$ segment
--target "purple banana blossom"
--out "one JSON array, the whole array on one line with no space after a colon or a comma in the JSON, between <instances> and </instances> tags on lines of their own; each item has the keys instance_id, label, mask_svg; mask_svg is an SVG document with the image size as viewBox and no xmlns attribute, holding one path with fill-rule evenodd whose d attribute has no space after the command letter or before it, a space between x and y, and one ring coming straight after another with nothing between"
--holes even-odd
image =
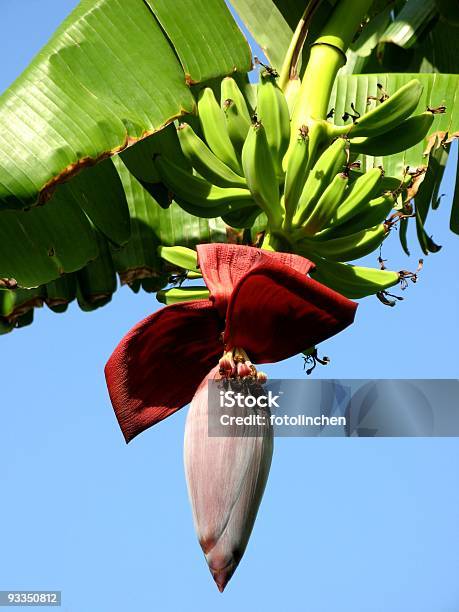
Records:
<instances>
[{"instance_id":1,"label":"purple banana blossom","mask_svg":"<svg viewBox=\"0 0 459 612\"><path fill-rule=\"evenodd\" d=\"M273 451L273 434L269 419L265 425L259 425L247 435L239 428L228 433L225 437L209 436L209 413L220 409L212 402L209 406L207 381L219 378L219 368L215 367L203 380L194 397L186 420L184 450L185 471L196 532L210 570L219 590L223 591L242 558L250 536L268 477Z\"/></svg>"}]
</instances>

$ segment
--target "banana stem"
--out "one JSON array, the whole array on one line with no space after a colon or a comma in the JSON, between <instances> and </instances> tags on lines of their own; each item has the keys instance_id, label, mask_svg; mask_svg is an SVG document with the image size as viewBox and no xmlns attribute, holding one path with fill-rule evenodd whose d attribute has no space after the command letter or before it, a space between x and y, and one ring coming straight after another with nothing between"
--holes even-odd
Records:
<instances>
[{"instance_id":1,"label":"banana stem","mask_svg":"<svg viewBox=\"0 0 459 612\"><path fill-rule=\"evenodd\" d=\"M319 37L312 45L310 55L296 103L292 120L296 126L307 124L311 118L317 120L326 119L331 92L337 72L346 62L346 51L361 23L373 0L339 0Z\"/></svg>"}]
</instances>

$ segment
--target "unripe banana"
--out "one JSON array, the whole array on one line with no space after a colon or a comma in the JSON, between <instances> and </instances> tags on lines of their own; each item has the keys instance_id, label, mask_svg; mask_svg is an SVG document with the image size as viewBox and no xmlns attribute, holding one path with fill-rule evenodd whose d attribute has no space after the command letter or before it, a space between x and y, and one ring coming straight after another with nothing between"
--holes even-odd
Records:
<instances>
[{"instance_id":1,"label":"unripe banana","mask_svg":"<svg viewBox=\"0 0 459 612\"><path fill-rule=\"evenodd\" d=\"M186 123L182 123L177 130L181 147L184 154L194 168L202 177L215 185L222 187L246 187L246 181L220 160L196 134L191 126Z\"/></svg>"},{"instance_id":2,"label":"unripe banana","mask_svg":"<svg viewBox=\"0 0 459 612\"><path fill-rule=\"evenodd\" d=\"M299 134L297 139L291 147L287 165L286 172L283 201L285 210L285 224L288 229L295 213L300 196L306 179L309 157L309 141L308 130L306 126L302 126L299 130Z\"/></svg>"},{"instance_id":3,"label":"unripe banana","mask_svg":"<svg viewBox=\"0 0 459 612\"><path fill-rule=\"evenodd\" d=\"M197 253L195 250L182 246L175 246L171 247L161 246L158 249L158 253L160 257L169 263L177 267L187 270L198 271L197 262Z\"/></svg>"},{"instance_id":4,"label":"unripe banana","mask_svg":"<svg viewBox=\"0 0 459 612\"><path fill-rule=\"evenodd\" d=\"M211 88L208 87L201 90L198 100L198 112L200 123L203 133L205 139L210 148L217 157L234 171L240 174L241 168L239 158L227 131L227 122L224 111L220 107Z\"/></svg>"},{"instance_id":5,"label":"unripe banana","mask_svg":"<svg viewBox=\"0 0 459 612\"><path fill-rule=\"evenodd\" d=\"M275 172L273 160L264 127L261 122L256 122L251 125L242 152L242 163L247 183L253 198L266 214L270 223L274 227L279 227L282 221L282 212L280 204L278 181Z\"/></svg>"},{"instance_id":6,"label":"unripe banana","mask_svg":"<svg viewBox=\"0 0 459 612\"><path fill-rule=\"evenodd\" d=\"M208 289L203 286L188 286L186 287L174 287L167 290L160 290L156 295L157 300L161 303L168 305L181 302L208 299L210 294Z\"/></svg>"},{"instance_id":7,"label":"unripe banana","mask_svg":"<svg viewBox=\"0 0 459 612\"><path fill-rule=\"evenodd\" d=\"M349 132L349 138L377 136L387 132L397 126L414 112L419 102L424 87L418 79L412 79L375 108L356 120Z\"/></svg>"},{"instance_id":8,"label":"unripe banana","mask_svg":"<svg viewBox=\"0 0 459 612\"><path fill-rule=\"evenodd\" d=\"M320 239L328 239L351 234L373 227L385 221L391 211L395 205L395 198L392 193L385 193L383 195L368 201L361 206L358 210L356 210L354 215L343 222L338 222L331 225L316 237Z\"/></svg>"},{"instance_id":9,"label":"unripe banana","mask_svg":"<svg viewBox=\"0 0 459 612\"><path fill-rule=\"evenodd\" d=\"M226 117L228 135L237 152L241 153L251 122L249 111L244 96L239 87L234 79L230 77L225 77L221 83L221 105Z\"/></svg>"},{"instance_id":10,"label":"unripe banana","mask_svg":"<svg viewBox=\"0 0 459 612\"><path fill-rule=\"evenodd\" d=\"M257 111L257 117L265 127L267 140L270 148L276 175L280 181L284 175L282 167L282 161L287 151L290 139L290 118L288 105L282 90L278 87L275 76L270 71L266 71L260 74L260 82L258 86Z\"/></svg>"},{"instance_id":11,"label":"unripe banana","mask_svg":"<svg viewBox=\"0 0 459 612\"><path fill-rule=\"evenodd\" d=\"M316 259L316 268L311 272L311 276L316 280L347 297L351 299L357 299L372 295L385 290L399 283L400 279L400 273L392 271L357 266L335 262L328 261L321 259Z\"/></svg>"},{"instance_id":12,"label":"unripe banana","mask_svg":"<svg viewBox=\"0 0 459 612\"><path fill-rule=\"evenodd\" d=\"M346 139L338 138L323 152L310 172L302 191L298 204L297 211L292 222L294 226L301 226L310 215L317 203L321 195L335 175L342 171L347 160L346 147Z\"/></svg>"},{"instance_id":13,"label":"unripe banana","mask_svg":"<svg viewBox=\"0 0 459 612\"><path fill-rule=\"evenodd\" d=\"M427 112L411 117L407 119L391 130L381 135L372 137L353 138L350 140L351 152L361 153L374 156L383 156L395 154L406 150L417 144L424 139L433 123L434 117L433 113Z\"/></svg>"},{"instance_id":14,"label":"unripe banana","mask_svg":"<svg viewBox=\"0 0 459 612\"><path fill-rule=\"evenodd\" d=\"M305 222L301 229L302 235L307 236L312 236L326 227L329 221L333 216L336 210L339 206L343 198L349 179L347 173L340 173L335 176L331 182L326 188L312 212Z\"/></svg>"},{"instance_id":15,"label":"unripe banana","mask_svg":"<svg viewBox=\"0 0 459 612\"><path fill-rule=\"evenodd\" d=\"M356 214L360 212L363 208L374 195L383 173L381 168L372 168L355 180L351 186L348 195L336 210L330 221L330 225L343 223Z\"/></svg>"},{"instance_id":16,"label":"unripe banana","mask_svg":"<svg viewBox=\"0 0 459 612\"><path fill-rule=\"evenodd\" d=\"M235 187L229 188L223 188L212 184L208 181L194 175L180 167L164 156L158 155L155 159L155 163L161 177L165 184L173 193L177 197L198 207L206 208L212 206L242 204L247 207L252 201L252 197L249 190Z\"/></svg>"},{"instance_id":17,"label":"unripe banana","mask_svg":"<svg viewBox=\"0 0 459 612\"><path fill-rule=\"evenodd\" d=\"M304 239L297 243L297 248L301 254L310 255L313 260L315 254L323 258L341 262L350 261L364 256L374 251L382 242L388 233L388 229L383 223L374 227L354 233L350 235L340 237L327 240L311 239Z\"/></svg>"}]
</instances>

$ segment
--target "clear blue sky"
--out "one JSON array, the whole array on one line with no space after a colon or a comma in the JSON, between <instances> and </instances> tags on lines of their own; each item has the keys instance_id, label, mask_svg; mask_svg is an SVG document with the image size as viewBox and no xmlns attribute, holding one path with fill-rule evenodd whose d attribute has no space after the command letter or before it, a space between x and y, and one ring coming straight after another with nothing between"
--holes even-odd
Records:
<instances>
[{"instance_id":1,"label":"clear blue sky","mask_svg":"<svg viewBox=\"0 0 459 612\"><path fill-rule=\"evenodd\" d=\"M0 338L1 381L0 510L0 589L62 589L65 612L180 612L184 610L285 610L319 612L458 612L459 605L459 439L277 439L272 471L252 537L241 565L222 596L216 590L194 535L181 462L185 409L125 447L107 396L103 375L103 365L119 338L135 323L159 306L150 295L132 293L124 287L105 309L86 315L73 306L62 316L43 309L32 326ZM406 300L391 310L374 299L367 299L360 307L355 325L322 347L333 362L320 375L331 377L458 377L458 284L459 238L449 234L447 216L453 180L449 172L442 191L448 194L428 227L444 250L428 258L419 283L406 292ZM2 25L0 91L6 88L23 69L68 12L78 3L74 0L2 0L0 11ZM416 267L418 253L414 242L410 260L400 252L396 235L383 249L393 269ZM297 358L269 368L271 374L293 378L302 376L302 362Z\"/></svg>"}]
</instances>

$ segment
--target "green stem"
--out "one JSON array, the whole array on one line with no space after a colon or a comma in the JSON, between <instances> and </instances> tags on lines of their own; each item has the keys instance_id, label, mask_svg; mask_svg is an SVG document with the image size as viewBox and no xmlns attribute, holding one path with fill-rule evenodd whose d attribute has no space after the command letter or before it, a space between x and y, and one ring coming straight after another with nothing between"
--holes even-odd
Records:
<instances>
[{"instance_id":1,"label":"green stem","mask_svg":"<svg viewBox=\"0 0 459 612\"><path fill-rule=\"evenodd\" d=\"M373 0L339 0L329 19L318 38L312 45L309 60L298 96L292 121L298 126L309 123L311 119L316 120L322 120L326 119L331 92L337 72L346 62L346 51L359 27L361 22L371 5Z\"/></svg>"}]
</instances>

